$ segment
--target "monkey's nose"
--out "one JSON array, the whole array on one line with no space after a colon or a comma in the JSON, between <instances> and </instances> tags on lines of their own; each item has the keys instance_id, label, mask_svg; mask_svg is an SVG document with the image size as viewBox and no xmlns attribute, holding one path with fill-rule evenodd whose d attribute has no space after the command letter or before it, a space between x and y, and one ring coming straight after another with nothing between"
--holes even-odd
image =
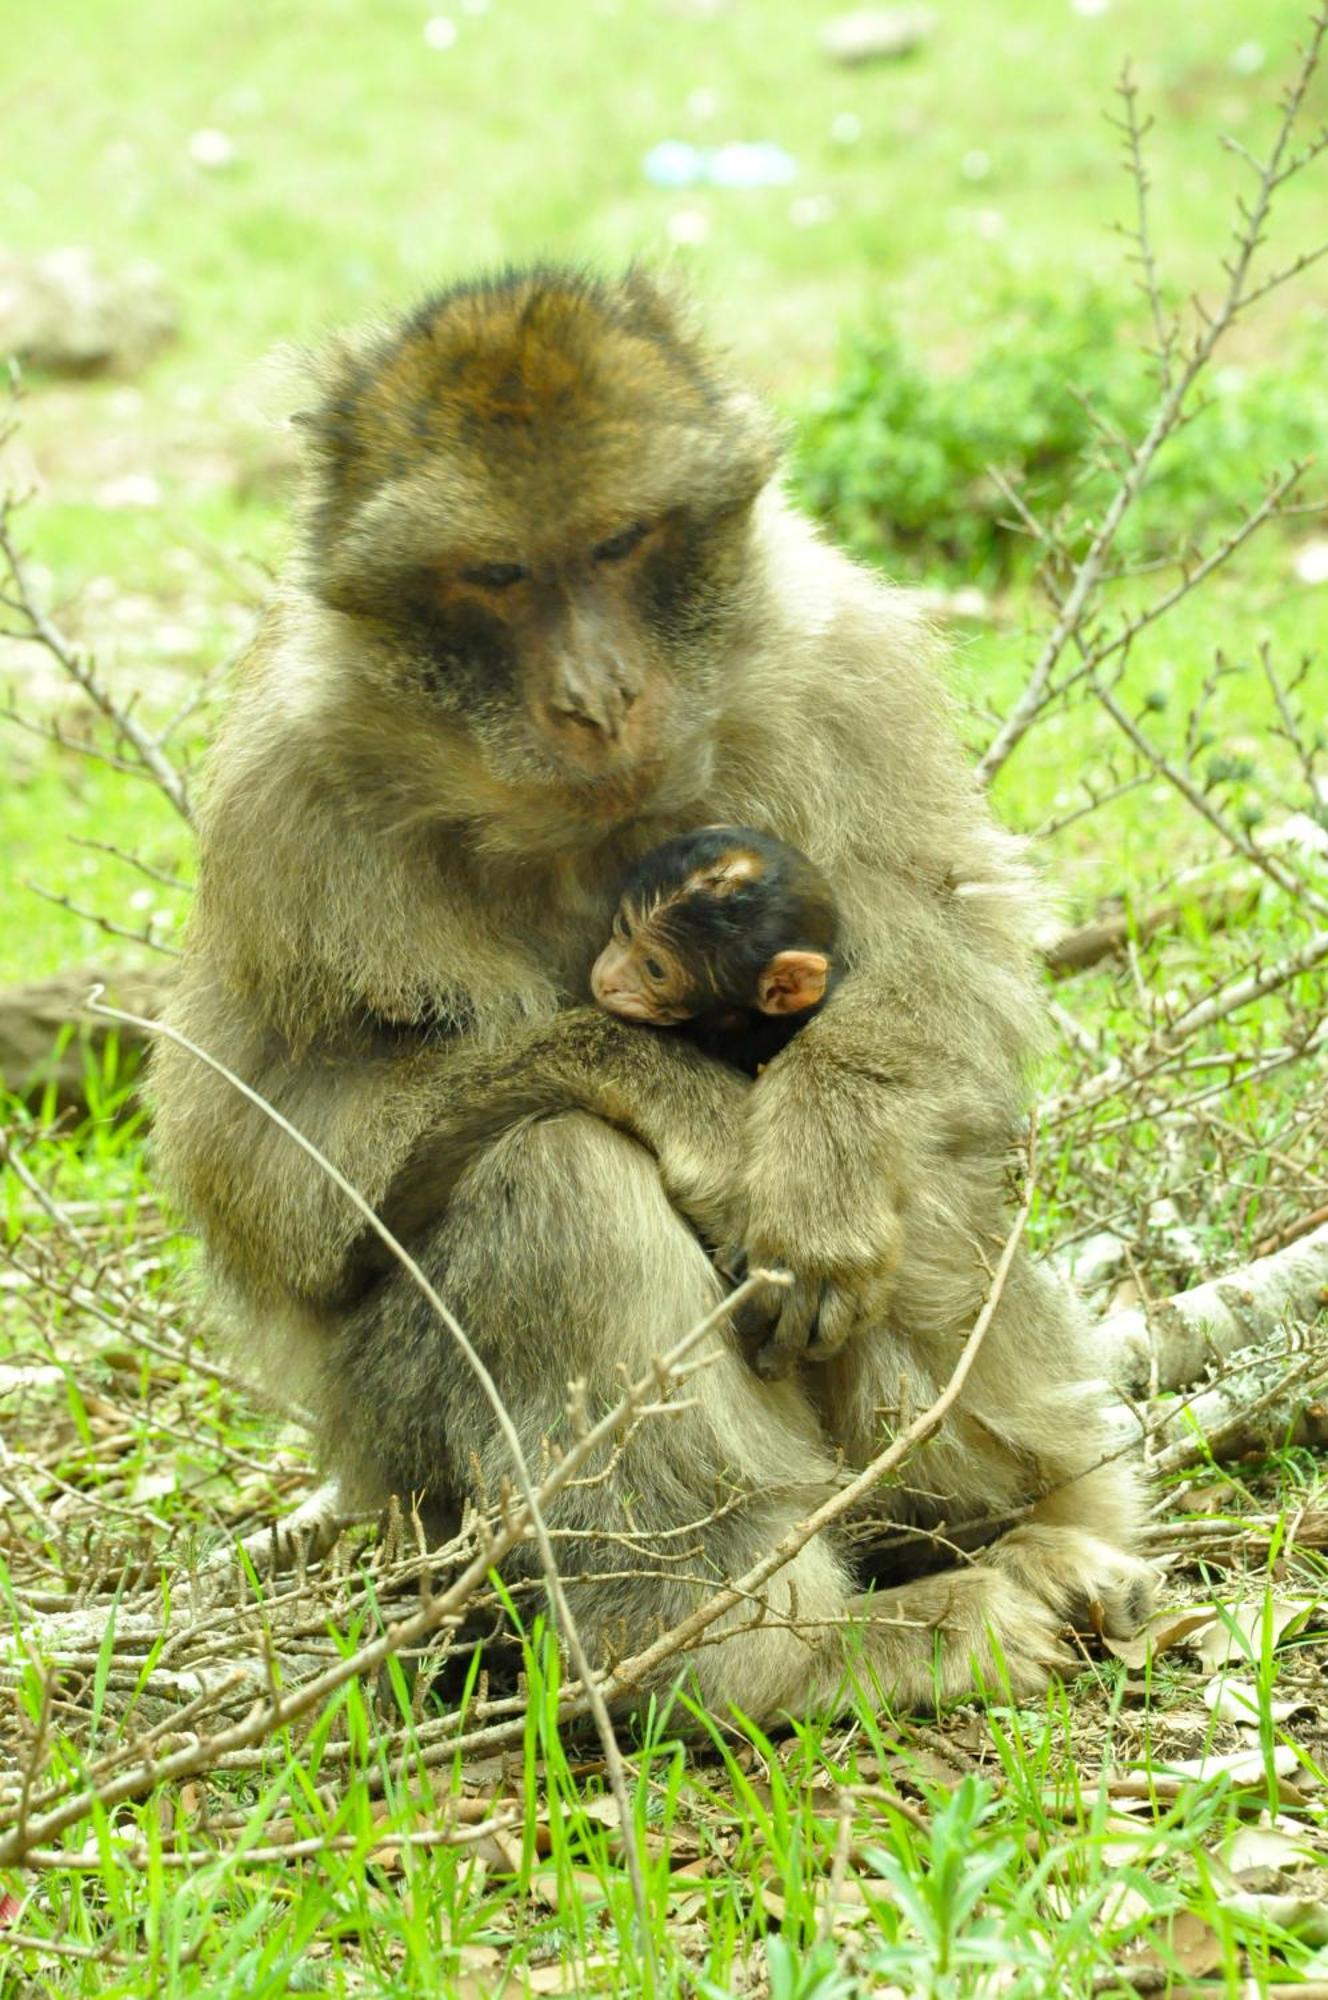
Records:
<instances>
[{"instance_id":1,"label":"monkey's nose","mask_svg":"<svg viewBox=\"0 0 1328 2000\"><path fill-rule=\"evenodd\" d=\"M620 736L627 715L637 696L615 689L604 689L576 696L565 696L551 700L549 706L551 714L561 723L567 723L614 743Z\"/></svg>"}]
</instances>

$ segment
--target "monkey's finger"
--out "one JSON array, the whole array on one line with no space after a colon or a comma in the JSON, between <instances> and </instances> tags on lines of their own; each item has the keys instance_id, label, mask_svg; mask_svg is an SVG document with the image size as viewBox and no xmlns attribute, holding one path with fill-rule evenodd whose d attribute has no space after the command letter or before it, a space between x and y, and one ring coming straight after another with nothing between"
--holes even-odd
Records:
<instances>
[{"instance_id":1,"label":"monkey's finger","mask_svg":"<svg viewBox=\"0 0 1328 2000\"><path fill-rule=\"evenodd\" d=\"M818 1278L801 1278L781 1294L782 1311L767 1344L797 1360L816 1337L824 1282Z\"/></svg>"},{"instance_id":2,"label":"monkey's finger","mask_svg":"<svg viewBox=\"0 0 1328 2000\"><path fill-rule=\"evenodd\" d=\"M735 1286L740 1285L748 1276L749 1260L745 1248L739 1243L729 1243L714 1253L713 1260L716 1270Z\"/></svg>"},{"instance_id":3,"label":"monkey's finger","mask_svg":"<svg viewBox=\"0 0 1328 2000\"><path fill-rule=\"evenodd\" d=\"M837 1353L859 1327L862 1319L861 1301L855 1290L830 1282L823 1285L814 1334L806 1347L806 1359L811 1362L827 1360Z\"/></svg>"}]
</instances>

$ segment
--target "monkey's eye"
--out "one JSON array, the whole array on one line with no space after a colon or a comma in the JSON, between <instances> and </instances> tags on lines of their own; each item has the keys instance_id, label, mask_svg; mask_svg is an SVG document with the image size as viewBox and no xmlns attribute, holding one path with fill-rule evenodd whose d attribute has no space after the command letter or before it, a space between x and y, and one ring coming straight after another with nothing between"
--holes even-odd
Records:
<instances>
[{"instance_id":1,"label":"monkey's eye","mask_svg":"<svg viewBox=\"0 0 1328 2000\"><path fill-rule=\"evenodd\" d=\"M665 969L656 959L647 957L644 962L646 972L652 979L661 980L665 977Z\"/></svg>"},{"instance_id":2,"label":"monkey's eye","mask_svg":"<svg viewBox=\"0 0 1328 2000\"><path fill-rule=\"evenodd\" d=\"M616 936L624 943L630 942L632 934L631 926L626 917L619 913L614 920L613 929Z\"/></svg>"},{"instance_id":3,"label":"monkey's eye","mask_svg":"<svg viewBox=\"0 0 1328 2000\"><path fill-rule=\"evenodd\" d=\"M644 522L638 522L597 546L592 552L594 561L598 563L615 563L623 560L637 548L649 532L649 525Z\"/></svg>"},{"instance_id":4,"label":"monkey's eye","mask_svg":"<svg viewBox=\"0 0 1328 2000\"><path fill-rule=\"evenodd\" d=\"M473 566L462 571L462 580L482 588L494 590L504 590L524 580L529 572L520 564L499 562Z\"/></svg>"}]
</instances>

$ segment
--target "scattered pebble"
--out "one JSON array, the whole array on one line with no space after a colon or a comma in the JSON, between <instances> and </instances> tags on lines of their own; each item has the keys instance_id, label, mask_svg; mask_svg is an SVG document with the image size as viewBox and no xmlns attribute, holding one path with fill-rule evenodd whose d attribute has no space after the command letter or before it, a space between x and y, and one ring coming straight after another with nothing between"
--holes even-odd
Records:
<instances>
[{"instance_id":1,"label":"scattered pebble","mask_svg":"<svg viewBox=\"0 0 1328 2000\"><path fill-rule=\"evenodd\" d=\"M1316 539L1302 544L1293 560L1294 573L1300 582L1311 585L1328 584L1328 540Z\"/></svg>"},{"instance_id":2,"label":"scattered pebble","mask_svg":"<svg viewBox=\"0 0 1328 2000\"><path fill-rule=\"evenodd\" d=\"M642 171L651 185L678 190L705 182L718 187L742 189L786 185L796 179L799 167L793 157L773 142L730 142L713 149L702 149L686 141L671 138L658 142L642 159Z\"/></svg>"},{"instance_id":3,"label":"scattered pebble","mask_svg":"<svg viewBox=\"0 0 1328 2000\"><path fill-rule=\"evenodd\" d=\"M710 232L710 219L704 210L693 208L676 210L669 218L667 229L670 241L680 247L694 247L704 243Z\"/></svg>"},{"instance_id":4,"label":"scattered pebble","mask_svg":"<svg viewBox=\"0 0 1328 2000\"><path fill-rule=\"evenodd\" d=\"M989 178L992 171L992 157L984 150L974 149L965 154L960 163L960 171L963 178L971 182L980 182Z\"/></svg>"},{"instance_id":5,"label":"scattered pebble","mask_svg":"<svg viewBox=\"0 0 1328 2000\"><path fill-rule=\"evenodd\" d=\"M1109 10L1110 0L1071 0L1071 5L1074 12L1085 18L1096 18L1106 14Z\"/></svg>"},{"instance_id":6,"label":"scattered pebble","mask_svg":"<svg viewBox=\"0 0 1328 2000\"><path fill-rule=\"evenodd\" d=\"M833 142L842 146L849 146L857 143L862 136L862 123L860 117L855 113L848 110L835 114L830 126L830 136Z\"/></svg>"},{"instance_id":7,"label":"scattered pebble","mask_svg":"<svg viewBox=\"0 0 1328 2000\"><path fill-rule=\"evenodd\" d=\"M831 61L850 66L881 60L897 60L914 52L933 36L937 26L937 16L929 6L901 6L863 9L839 16L829 22L821 36L822 51Z\"/></svg>"},{"instance_id":8,"label":"scattered pebble","mask_svg":"<svg viewBox=\"0 0 1328 2000\"><path fill-rule=\"evenodd\" d=\"M106 370L126 371L138 366L176 333L176 309L157 268L139 260L117 269L106 268L89 249L73 245L30 258L0 254L0 353L15 353L27 365L69 375Z\"/></svg>"},{"instance_id":9,"label":"scattered pebble","mask_svg":"<svg viewBox=\"0 0 1328 2000\"><path fill-rule=\"evenodd\" d=\"M1257 74L1266 66L1267 52L1263 44L1254 39L1239 44L1232 52L1228 60L1228 66L1236 75L1249 76Z\"/></svg>"},{"instance_id":10,"label":"scattered pebble","mask_svg":"<svg viewBox=\"0 0 1328 2000\"><path fill-rule=\"evenodd\" d=\"M714 186L742 189L786 185L797 179L798 167L792 156L774 142L731 142L719 147L709 156L707 177Z\"/></svg>"},{"instance_id":11,"label":"scattered pebble","mask_svg":"<svg viewBox=\"0 0 1328 2000\"><path fill-rule=\"evenodd\" d=\"M716 116L719 110L721 101L717 91L709 87L699 87L691 92L686 101L686 108L689 116L697 122L708 122Z\"/></svg>"},{"instance_id":12,"label":"scattered pebble","mask_svg":"<svg viewBox=\"0 0 1328 2000\"><path fill-rule=\"evenodd\" d=\"M822 194L798 197L789 206L789 220L792 226L799 229L816 227L832 219L836 212L836 205L830 196Z\"/></svg>"},{"instance_id":13,"label":"scattered pebble","mask_svg":"<svg viewBox=\"0 0 1328 2000\"><path fill-rule=\"evenodd\" d=\"M454 22L447 17L436 16L431 18L425 23L423 34L426 45L435 50L444 51L453 47L457 41L458 31Z\"/></svg>"},{"instance_id":14,"label":"scattered pebble","mask_svg":"<svg viewBox=\"0 0 1328 2000\"><path fill-rule=\"evenodd\" d=\"M659 142L646 153L642 161L642 170L647 180L653 185L666 188L682 188L694 185L703 177L705 170L705 157L701 150L688 142L672 139L667 139Z\"/></svg>"},{"instance_id":15,"label":"scattered pebble","mask_svg":"<svg viewBox=\"0 0 1328 2000\"><path fill-rule=\"evenodd\" d=\"M973 225L975 232L982 241L996 241L1005 234L1007 223L1006 218L1002 212L991 209L982 209L973 212Z\"/></svg>"},{"instance_id":16,"label":"scattered pebble","mask_svg":"<svg viewBox=\"0 0 1328 2000\"><path fill-rule=\"evenodd\" d=\"M236 149L229 135L217 128L200 128L191 135L188 144L189 155L196 165L208 171L225 171L235 163Z\"/></svg>"},{"instance_id":17,"label":"scattered pebble","mask_svg":"<svg viewBox=\"0 0 1328 2000\"><path fill-rule=\"evenodd\" d=\"M97 491L97 503L106 510L117 510L159 507L162 503L162 489L157 479L151 473L127 473L104 483Z\"/></svg>"},{"instance_id":18,"label":"scattered pebble","mask_svg":"<svg viewBox=\"0 0 1328 2000\"><path fill-rule=\"evenodd\" d=\"M1094 1233L1053 1253L1052 1261L1083 1291L1093 1291L1115 1277L1125 1268L1127 1245L1122 1238L1110 1230L1103 1230Z\"/></svg>"}]
</instances>

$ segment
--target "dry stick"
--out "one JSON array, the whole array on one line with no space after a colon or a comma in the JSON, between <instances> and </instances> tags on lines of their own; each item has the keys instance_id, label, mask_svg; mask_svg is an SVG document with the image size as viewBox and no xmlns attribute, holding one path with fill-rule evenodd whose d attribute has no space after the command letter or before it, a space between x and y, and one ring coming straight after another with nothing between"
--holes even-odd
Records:
<instances>
[{"instance_id":1,"label":"dry stick","mask_svg":"<svg viewBox=\"0 0 1328 2000\"><path fill-rule=\"evenodd\" d=\"M750 1596L818 1534L852 1508L874 1486L894 1471L939 1429L963 1387L997 1309L1023 1231L1031 1211L1035 1131L1030 1135L1027 1191L1009 1230L986 1298L948 1382L935 1402L878 1454L862 1472L787 1533L764 1558L649 1647L615 1666L607 1680L614 1694L638 1683L672 1654L685 1648L722 1614Z\"/></svg>"},{"instance_id":2,"label":"dry stick","mask_svg":"<svg viewBox=\"0 0 1328 2000\"><path fill-rule=\"evenodd\" d=\"M444 1592L314 1678L255 1705L241 1721L207 1739L183 1747L157 1759L146 1755L112 1781L68 1794L58 1806L35 1815L0 1841L0 1866L20 1864L28 1848L55 1837L99 1806L110 1808L161 1783L225 1766L228 1755L264 1743L278 1730L313 1710L350 1680L375 1670L384 1660L423 1641L465 1609L496 1563L523 1538L529 1521L523 1507L510 1509L476 1554ZM658 1358L649 1376L629 1386L617 1405L571 1445L539 1491L545 1502L559 1491L604 1442L617 1432L692 1350L738 1306L770 1284L788 1284L788 1274L758 1270ZM575 1705L575 1684L566 1689L559 1707L570 1714ZM506 1741L525 1723L501 1724L498 1734ZM443 1753L450 1757L458 1746L449 1743Z\"/></svg>"},{"instance_id":3,"label":"dry stick","mask_svg":"<svg viewBox=\"0 0 1328 2000\"><path fill-rule=\"evenodd\" d=\"M442 1847L461 1848L521 1826L521 1813L509 1807L477 1822L460 1821L437 1828L385 1832L365 1845L357 1835L320 1835L258 1847L224 1850L217 1857L234 1866L264 1866L333 1854L355 1854L359 1863L371 1862L378 1853L406 1848L428 1850ZM63 1849L32 1849L25 1857L26 1868L99 1874L105 1863L100 1852L72 1855ZM196 1870L200 1864L197 1853L152 1853L146 1846L116 1849L117 1867L141 1870L159 1866L169 1870Z\"/></svg>"},{"instance_id":4,"label":"dry stick","mask_svg":"<svg viewBox=\"0 0 1328 2000\"><path fill-rule=\"evenodd\" d=\"M77 904L65 893L50 890L28 878L23 885L25 889L82 921L91 923L105 935L126 940L145 947L167 957L177 957L181 955L178 949L153 936L148 925L137 931L121 925L97 912Z\"/></svg>"},{"instance_id":5,"label":"dry stick","mask_svg":"<svg viewBox=\"0 0 1328 2000\"><path fill-rule=\"evenodd\" d=\"M1263 874L1294 901L1307 905L1321 915L1328 915L1328 898L1315 890L1306 876L1286 867L1268 848L1258 845L1231 823L1183 767L1174 763L1162 753L1117 700L1111 690L1095 679L1091 681L1092 693L1154 772L1177 790L1195 812L1208 821L1232 850Z\"/></svg>"},{"instance_id":6,"label":"dry stick","mask_svg":"<svg viewBox=\"0 0 1328 2000\"><path fill-rule=\"evenodd\" d=\"M1089 548L1075 570L1073 581L1023 692L976 766L979 782L989 785L1039 715L1062 651L1080 625L1122 521L1144 485L1159 449L1177 425L1185 398L1234 319L1268 287L1246 291L1251 263L1261 242L1274 192L1288 173L1306 163L1312 151L1282 170L1289 139L1319 59L1328 21L1327 11L1314 15L1300 68L1284 99L1282 119L1269 158L1259 171L1259 185L1252 205L1240 204L1243 222L1236 230L1236 252L1225 265L1229 286L1215 312L1203 315L1204 323L1182 365L1173 374L1146 434L1136 447Z\"/></svg>"},{"instance_id":7,"label":"dry stick","mask_svg":"<svg viewBox=\"0 0 1328 2000\"><path fill-rule=\"evenodd\" d=\"M653 1990L656 1972L644 1871L635 1832L625 1768L607 1706L568 1603L539 1498L516 1428L491 1374L471 1340L421 1268L362 1195L321 1150L234 1072L176 1030L104 1004L100 985L89 996L90 1011L164 1037L202 1061L295 1142L349 1200L418 1289L456 1343L483 1390L510 1454L518 1486L540 1554L542 1570L559 1627L585 1692L601 1742L611 1788L619 1811L625 1856L634 1897L640 1949L646 1966L648 1990Z\"/></svg>"},{"instance_id":8,"label":"dry stick","mask_svg":"<svg viewBox=\"0 0 1328 2000\"><path fill-rule=\"evenodd\" d=\"M1140 1068L1135 1061L1129 1068L1119 1057L1085 1083L1040 1104L1039 1114L1043 1124L1056 1124L1085 1111L1127 1086L1136 1086L1178 1054L1182 1041L1286 984L1328 957L1328 931L1315 931L1299 950L1256 972L1248 974L1223 993L1211 993L1191 1005L1147 1041L1136 1055L1147 1066Z\"/></svg>"},{"instance_id":9,"label":"dry stick","mask_svg":"<svg viewBox=\"0 0 1328 2000\"><path fill-rule=\"evenodd\" d=\"M132 750L180 816L191 825L193 818L186 782L155 740L125 709L118 705L98 677L89 658L65 636L40 607L33 594L9 526L10 506L0 507L0 553L13 581L16 596L0 596L0 600L26 620L30 630L25 636L44 647Z\"/></svg>"}]
</instances>

